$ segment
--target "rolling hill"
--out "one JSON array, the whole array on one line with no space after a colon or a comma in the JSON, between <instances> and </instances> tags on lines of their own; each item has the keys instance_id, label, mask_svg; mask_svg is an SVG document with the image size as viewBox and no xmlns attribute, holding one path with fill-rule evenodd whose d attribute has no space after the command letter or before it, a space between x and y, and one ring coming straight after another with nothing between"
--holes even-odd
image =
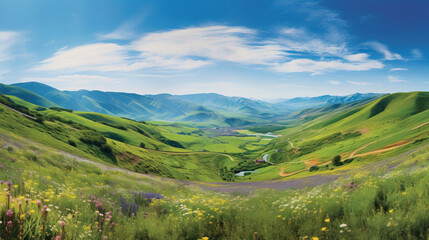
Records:
<instances>
[{"instance_id":1,"label":"rolling hill","mask_svg":"<svg viewBox=\"0 0 429 240\"><path fill-rule=\"evenodd\" d=\"M354 106L344 105L337 111L330 112L323 108L317 110L318 114L304 121L302 119L296 124L282 130L275 132L282 136L272 141L267 150L271 148L270 161L276 164L263 172L253 174L264 179L270 176L274 178L280 171L280 176L286 176L298 174L308 175L308 169L312 166L331 166L333 157L339 155L345 161L358 161L362 164L396 155L407 150L413 149L422 144L427 144L429 139L429 92L410 92L389 94L375 100L358 104ZM324 167L322 171L330 171Z\"/></svg>"}]
</instances>

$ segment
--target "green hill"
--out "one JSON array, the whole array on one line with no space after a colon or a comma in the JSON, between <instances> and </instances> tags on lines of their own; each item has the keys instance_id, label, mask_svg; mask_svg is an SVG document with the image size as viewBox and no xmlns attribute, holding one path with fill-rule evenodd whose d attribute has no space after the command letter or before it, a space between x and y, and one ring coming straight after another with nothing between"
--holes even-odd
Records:
<instances>
[{"instance_id":1,"label":"green hill","mask_svg":"<svg viewBox=\"0 0 429 240\"><path fill-rule=\"evenodd\" d=\"M40 106L47 107L60 107L57 104L35 93L23 88L15 86L0 84L0 93L6 95L12 95L20 98L24 100Z\"/></svg>"},{"instance_id":2,"label":"green hill","mask_svg":"<svg viewBox=\"0 0 429 240\"><path fill-rule=\"evenodd\" d=\"M349 159L354 162L359 161L361 165L368 161L372 161L394 155L407 150L412 149L421 144L427 143L429 138L428 122L429 116L429 92L411 92L390 94L360 106L359 104L331 113L316 115L314 119L310 118L306 121L300 120L300 124L292 125L284 130L276 131L283 137L273 140L269 145L270 159L277 166L268 167L266 171L254 174L253 178L264 179L269 178L279 178L280 171L285 176L292 173L304 176L309 174L308 168L313 165L328 165L332 167L330 162L334 156L339 155L345 160ZM304 163L297 168L299 162Z\"/></svg>"}]
</instances>

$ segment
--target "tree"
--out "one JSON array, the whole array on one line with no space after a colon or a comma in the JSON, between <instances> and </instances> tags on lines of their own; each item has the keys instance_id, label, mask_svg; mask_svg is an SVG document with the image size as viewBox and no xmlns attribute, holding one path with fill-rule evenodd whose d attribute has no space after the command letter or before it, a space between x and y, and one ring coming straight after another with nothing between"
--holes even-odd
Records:
<instances>
[{"instance_id":1,"label":"tree","mask_svg":"<svg viewBox=\"0 0 429 240\"><path fill-rule=\"evenodd\" d=\"M333 159L332 162L334 167L335 166L340 166L344 164L341 162L341 157L340 155L336 155Z\"/></svg>"}]
</instances>

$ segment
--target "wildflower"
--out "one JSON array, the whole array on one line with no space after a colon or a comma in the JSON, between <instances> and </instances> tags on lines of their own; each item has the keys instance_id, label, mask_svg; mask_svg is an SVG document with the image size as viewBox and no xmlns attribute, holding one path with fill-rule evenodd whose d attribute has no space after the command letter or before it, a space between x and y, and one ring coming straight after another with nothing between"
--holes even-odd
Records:
<instances>
[{"instance_id":1,"label":"wildflower","mask_svg":"<svg viewBox=\"0 0 429 240\"><path fill-rule=\"evenodd\" d=\"M312 237L312 240L319 240L319 238L317 237Z\"/></svg>"},{"instance_id":2,"label":"wildflower","mask_svg":"<svg viewBox=\"0 0 429 240\"><path fill-rule=\"evenodd\" d=\"M395 210L391 209L390 208L389 213L391 213Z\"/></svg>"},{"instance_id":3,"label":"wildflower","mask_svg":"<svg viewBox=\"0 0 429 240\"><path fill-rule=\"evenodd\" d=\"M348 227L346 226L348 225L344 223L340 225L340 228Z\"/></svg>"},{"instance_id":4,"label":"wildflower","mask_svg":"<svg viewBox=\"0 0 429 240\"><path fill-rule=\"evenodd\" d=\"M328 228L324 227L320 230L325 231L326 231L326 229Z\"/></svg>"},{"instance_id":5,"label":"wildflower","mask_svg":"<svg viewBox=\"0 0 429 240\"><path fill-rule=\"evenodd\" d=\"M55 240L61 240L61 236L56 236Z\"/></svg>"},{"instance_id":6,"label":"wildflower","mask_svg":"<svg viewBox=\"0 0 429 240\"><path fill-rule=\"evenodd\" d=\"M61 223L62 228L63 227L67 226L66 225L66 224L63 220Z\"/></svg>"},{"instance_id":7,"label":"wildflower","mask_svg":"<svg viewBox=\"0 0 429 240\"><path fill-rule=\"evenodd\" d=\"M7 217L10 217L8 218L12 217L13 213L12 210L9 209L9 211L8 209L6 213Z\"/></svg>"},{"instance_id":8,"label":"wildflower","mask_svg":"<svg viewBox=\"0 0 429 240\"><path fill-rule=\"evenodd\" d=\"M11 227L12 225L12 221L8 221L7 224L8 227Z\"/></svg>"},{"instance_id":9,"label":"wildflower","mask_svg":"<svg viewBox=\"0 0 429 240\"><path fill-rule=\"evenodd\" d=\"M108 239L108 236L104 236L103 239Z\"/></svg>"},{"instance_id":10,"label":"wildflower","mask_svg":"<svg viewBox=\"0 0 429 240\"><path fill-rule=\"evenodd\" d=\"M327 223L331 222L330 221L330 218L326 218L324 221Z\"/></svg>"}]
</instances>

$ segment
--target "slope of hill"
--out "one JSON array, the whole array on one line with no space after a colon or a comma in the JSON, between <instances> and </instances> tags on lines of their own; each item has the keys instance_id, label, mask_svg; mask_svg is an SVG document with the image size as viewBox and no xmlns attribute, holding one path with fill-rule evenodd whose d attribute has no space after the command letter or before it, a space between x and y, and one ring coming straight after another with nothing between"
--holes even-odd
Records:
<instances>
[{"instance_id":1,"label":"slope of hill","mask_svg":"<svg viewBox=\"0 0 429 240\"><path fill-rule=\"evenodd\" d=\"M310 174L307 170L312 166L329 166L329 168L324 167L322 171L328 171L332 166L331 160L338 154L346 162L357 161L361 164L385 158L416 147L422 144L427 144L429 139L428 121L429 117L429 92L412 92L390 94L362 105L358 104L332 113L326 113L304 122L276 132L276 133L283 136L270 142L270 161L276 164L268 168L263 172L254 173L252 179L279 178L297 174L304 176Z\"/></svg>"},{"instance_id":2,"label":"slope of hill","mask_svg":"<svg viewBox=\"0 0 429 240\"><path fill-rule=\"evenodd\" d=\"M8 85L0 84L0 94L17 96L18 97L34 104L46 107L58 107L59 105L29 90L23 88L10 85Z\"/></svg>"},{"instance_id":3,"label":"slope of hill","mask_svg":"<svg viewBox=\"0 0 429 240\"><path fill-rule=\"evenodd\" d=\"M232 164L231 158L224 154L205 152L190 152L186 149L181 148L181 143L170 139L174 136L179 139L181 135L175 132L189 132L190 138L195 130L199 136L198 130L175 125L167 128L96 113L74 112L50 110L38 110L46 117L43 124L30 119L0 104L0 133L7 134L13 132L14 136L18 136L51 147L96 161L103 161L127 169L144 173L151 173L167 177L179 179L188 179L206 181L223 181L219 173L219 169ZM41 108L14 97L13 102L23 104L29 108Z\"/></svg>"}]
</instances>

